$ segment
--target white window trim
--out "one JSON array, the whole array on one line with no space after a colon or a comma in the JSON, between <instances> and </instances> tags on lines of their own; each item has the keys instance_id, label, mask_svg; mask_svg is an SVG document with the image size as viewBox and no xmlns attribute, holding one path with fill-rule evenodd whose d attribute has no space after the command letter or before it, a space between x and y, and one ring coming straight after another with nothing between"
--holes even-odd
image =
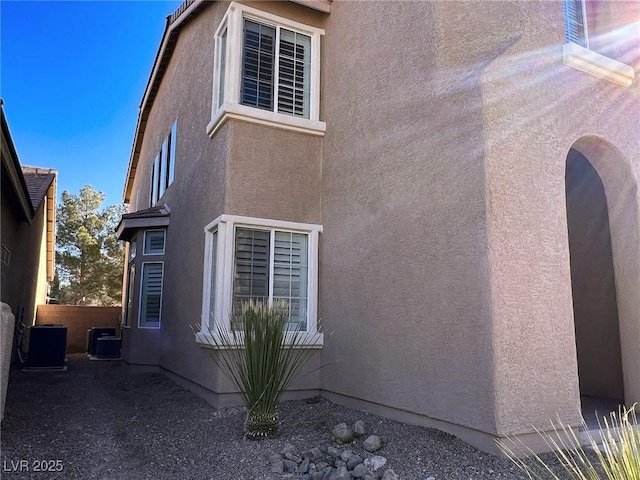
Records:
<instances>
[{"instance_id":1,"label":"white window trim","mask_svg":"<svg viewBox=\"0 0 640 480\"><path fill-rule=\"evenodd\" d=\"M568 43L563 46L563 63L576 69L624 87L629 87L633 82L635 75L633 67L613 59L589 49L575 43Z\"/></svg>"},{"instance_id":2,"label":"white window trim","mask_svg":"<svg viewBox=\"0 0 640 480\"><path fill-rule=\"evenodd\" d=\"M204 228L205 240L203 279L203 300L200 331L196 335L196 342L208 347L220 343L220 327L230 330L230 316L233 293L233 281L235 228L240 227L273 229L308 234L307 330L303 335L310 335L312 340L308 346L312 348L321 348L324 342L324 334L318 331L318 260L319 234L323 231L320 225L223 214ZM210 326L209 321L212 253L212 234L217 231L216 282L217 286L214 298L216 325ZM286 332L286 337L289 342L296 332Z\"/></svg>"},{"instance_id":3,"label":"white window trim","mask_svg":"<svg viewBox=\"0 0 640 480\"><path fill-rule=\"evenodd\" d=\"M163 300L164 278L164 261L148 261L146 262L142 262L141 265L139 277L140 278L139 283L140 283L139 290L140 291L138 305L138 316L137 329L145 329L156 330L161 328L162 322L162 304ZM144 266L147 264L162 264L162 275L160 289L160 306L158 322L158 326L141 326L141 318L144 312L142 310L143 299L144 279Z\"/></svg>"},{"instance_id":4,"label":"white window trim","mask_svg":"<svg viewBox=\"0 0 640 480\"><path fill-rule=\"evenodd\" d=\"M162 229L150 229L144 231L144 235L142 247L142 256L151 256L164 255L166 247L166 230ZM162 252L158 252L146 253L146 242L147 234L151 232L163 232L163 247Z\"/></svg>"},{"instance_id":5,"label":"white window trim","mask_svg":"<svg viewBox=\"0 0 640 480\"><path fill-rule=\"evenodd\" d=\"M326 130L326 123L319 120L320 104L320 37L325 34L324 30L287 19L232 1L215 34L215 46L216 58L214 64L212 106L211 120L206 129L208 136L213 137L223 124L230 118L314 135L323 136ZM242 61L242 40L243 21L246 17L276 27L282 27L311 37L311 62L309 119L248 106L240 104L240 92ZM220 51L220 36L226 27L227 31L225 73L224 79L219 79ZM224 102L218 106L218 84L220 80L224 81Z\"/></svg>"},{"instance_id":6,"label":"white window trim","mask_svg":"<svg viewBox=\"0 0 640 480\"><path fill-rule=\"evenodd\" d=\"M629 87L633 82L635 75L633 67L589 49L589 30L588 28L589 20L586 7L586 2L582 0L581 5L585 46L572 42L567 43L563 45L563 63L566 65L594 76L624 87ZM568 20L564 18L565 26Z\"/></svg>"}]
</instances>

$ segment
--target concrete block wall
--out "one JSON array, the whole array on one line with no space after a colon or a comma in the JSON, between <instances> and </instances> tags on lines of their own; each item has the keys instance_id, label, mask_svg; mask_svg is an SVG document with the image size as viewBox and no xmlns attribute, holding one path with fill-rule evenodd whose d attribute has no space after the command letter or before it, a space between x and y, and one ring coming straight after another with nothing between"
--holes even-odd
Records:
<instances>
[{"instance_id":1,"label":"concrete block wall","mask_svg":"<svg viewBox=\"0 0 640 480\"><path fill-rule=\"evenodd\" d=\"M67 326L67 353L81 353L86 351L87 330L93 327L109 327L116 328L116 334L120 336L121 316L121 307L73 306L75 305L40 305L37 307L36 322L37 325L48 324L58 324Z\"/></svg>"}]
</instances>

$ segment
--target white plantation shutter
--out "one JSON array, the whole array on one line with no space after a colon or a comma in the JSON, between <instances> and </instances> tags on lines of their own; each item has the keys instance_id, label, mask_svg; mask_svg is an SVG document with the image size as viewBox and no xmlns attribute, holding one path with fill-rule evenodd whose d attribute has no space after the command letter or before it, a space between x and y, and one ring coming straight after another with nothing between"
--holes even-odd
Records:
<instances>
[{"instance_id":1,"label":"white plantation shutter","mask_svg":"<svg viewBox=\"0 0 640 480\"><path fill-rule=\"evenodd\" d=\"M263 230L255 230L243 228L237 228L235 242L235 258L233 292L233 306L234 316L241 314L242 303L252 299L269 300L269 263L270 241L270 232Z\"/></svg>"},{"instance_id":2,"label":"white plantation shutter","mask_svg":"<svg viewBox=\"0 0 640 480\"><path fill-rule=\"evenodd\" d=\"M574 43L588 48L587 33L584 12L584 0L563 0L563 10L565 26L565 43Z\"/></svg>"},{"instance_id":3,"label":"white plantation shutter","mask_svg":"<svg viewBox=\"0 0 640 480\"><path fill-rule=\"evenodd\" d=\"M274 27L267 26L250 20L244 20L244 40L241 93L242 104L269 110L273 110L275 54L275 39L276 31Z\"/></svg>"},{"instance_id":4,"label":"white plantation shutter","mask_svg":"<svg viewBox=\"0 0 640 480\"><path fill-rule=\"evenodd\" d=\"M280 29L278 76L278 112L309 118L311 58L311 37L284 29Z\"/></svg>"},{"instance_id":5,"label":"white plantation shutter","mask_svg":"<svg viewBox=\"0 0 640 480\"><path fill-rule=\"evenodd\" d=\"M288 305L289 321L288 329L306 329L307 294L308 276L308 252L307 235L298 233L275 231L275 238L273 268L273 300L283 302Z\"/></svg>"},{"instance_id":6,"label":"white plantation shutter","mask_svg":"<svg viewBox=\"0 0 640 480\"><path fill-rule=\"evenodd\" d=\"M240 318L243 303L252 299L285 303L288 309L288 330L300 329L307 330L308 282L308 234L282 231L237 228L235 238L234 279L233 286L233 313L236 320Z\"/></svg>"},{"instance_id":7,"label":"white plantation shutter","mask_svg":"<svg viewBox=\"0 0 640 480\"><path fill-rule=\"evenodd\" d=\"M162 292L163 268L163 263L143 263L142 274L142 282L141 305L139 321L139 327L156 328L160 327L161 308Z\"/></svg>"}]
</instances>

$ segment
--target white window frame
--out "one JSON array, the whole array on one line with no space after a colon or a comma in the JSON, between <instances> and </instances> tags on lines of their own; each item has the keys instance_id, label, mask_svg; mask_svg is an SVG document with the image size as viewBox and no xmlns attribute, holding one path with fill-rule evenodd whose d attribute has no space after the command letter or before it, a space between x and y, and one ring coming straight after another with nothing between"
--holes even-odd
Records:
<instances>
[{"instance_id":1,"label":"white window frame","mask_svg":"<svg viewBox=\"0 0 640 480\"><path fill-rule=\"evenodd\" d=\"M278 16L232 1L215 34L215 56L213 78L212 112L211 120L206 129L209 136L213 137L222 125L230 118L316 135L323 136L326 130L326 124L319 120L320 104L320 40L324 30ZM277 28L281 27L311 37L311 61L309 118L305 118L240 104L240 95L243 43L243 23L245 18ZM221 51L221 35L227 29L226 52ZM225 55L225 78L220 77L221 55ZM220 84L224 82L224 99L221 105L218 99Z\"/></svg>"},{"instance_id":2,"label":"white window frame","mask_svg":"<svg viewBox=\"0 0 640 480\"><path fill-rule=\"evenodd\" d=\"M162 303L163 299L164 277L164 261L149 261L147 262L141 262L140 275L139 274L140 281L138 309L138 320L137 325L138 329L160 329L162 324ZM142 317L145 312L143 310L143 300L145 266L151 264L162 264L162 274L160 286L160 303L158 325L150 326L142 325Z\"/></svg>"},{"instance_id":3,"label":"white window frame","mask_svg":"<svg viewBox=\"0 0 640 480\"><path fill-rule=\"evenodd\" d=\"M164 255L166 247L166 230L162 229L150 229L144 231L142 250L143 250L143 256ZM146 241L148 232L149 233L155 232L161 232L163 235L163 248L161 252L156 252L154 251L148 252L146 247L147 243Z\"/></svg>"},{"instance_id":4,"label":"white window frame","mask_svg":"<svg viewBox=\"0 0 640 480\"><path fill-rule=\"evenodd\" d=\"M137 250L137 237L135 237L129 242L128 249L128 253L129 261L131 261L136 258Z\"/></svg>"},{"instance_id":5,"label":"white window frame","mask_svg":"<svg viewBox=\"0 0 640 480\"><path fill-rule=\"evenodd\" d=\"M200 331L196 336L196 341L206 346L220 343L220 328L230 332L230 312L232 311L235 246L235 233L236 227L284 231L307 234L308 240L307 327L305 334L310 335L310 347L321 348L324 341L324 334L318 331L318 258L319 234L323 231L320 225L223 214L204 228L205 240L203 279L203 299ZM209 325L210 312L211 266L214 253L216 257L216 268L215 275L217 287L214 294L214 311L215 325ZM213 233L217 233L217 251L213 252ZM291 340L295 332L286 332L287 341Z\"/></svg>"},{"instance_id":6,"label":"white window frame","mask_svg":"<svg viewBox=\"0 0 640 480\"><path fill-rule=\"evenodd\" d=\"M633 67L606 56L594 51L589 48L589 28L588 30L589 19L586 4L586 0L580 0L581 12L583 20L583 33L584 45L569 41L563 45L563 63L571 67L621 86L628 87L632 84L635 74ZM563 9L565 36L568 25L576 20L568 17L567 17L569 10L565 4L570 1L575 4L575 0L563 0Z\"/></svg>"}]
</instances>

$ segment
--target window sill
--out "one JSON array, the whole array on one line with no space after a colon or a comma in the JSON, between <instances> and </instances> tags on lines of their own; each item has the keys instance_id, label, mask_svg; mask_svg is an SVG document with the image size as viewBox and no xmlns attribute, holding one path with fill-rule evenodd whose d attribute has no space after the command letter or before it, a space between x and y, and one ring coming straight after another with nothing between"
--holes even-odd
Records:
<instances>
[{"instance_id":1,"label":"window sill","mask_svg":"<svg viewBox=\"0 0 640 480\"><path fill-rule=\"evenodd\" d=\"M221 346L214 346L221 343L219 334L213 334L210 332L196 332L196 343L200 344L203 347L218 350L223 350L228 348ZM302 348L317 349L322 349L324 342L324 333L308 333L314 338ZM288 341L289 344L292 333L287 333ZM244 345L240 343L236 346L241 349Z\"/></svg>"},{"instance_id":2,"label":"window sill","mask_svg":"<svg viewBox=\"0 0 640 480\"><path fill-rule=\"evenodd\" d=\"M211 121L207 127L207 134L212 138L222 125L229 119L235 119L252 123L260 124L282 129L318 136L324 136L326 130L326 126L325 122L292 116L254 108L243 105L230 103L225 103L214 115Z\"/></svg>"},{"instance_id":3,"label":"window sill","mask_svg":"<svg viewBox=\"0 0 640 480\"><path fill-rule=\"evenodd\" d=\"M630 86L634 78L634 71L632 67L593 51L574 43L568 43L563 46L563 63L584 72L624 87Z\"/></svg>"}]
</instances>

